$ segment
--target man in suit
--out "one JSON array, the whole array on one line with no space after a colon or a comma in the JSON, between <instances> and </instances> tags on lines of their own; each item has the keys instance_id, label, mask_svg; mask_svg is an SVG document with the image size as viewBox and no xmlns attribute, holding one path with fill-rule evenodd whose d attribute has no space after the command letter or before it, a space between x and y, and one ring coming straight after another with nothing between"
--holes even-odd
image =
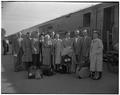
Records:
<instances>
[{"instance_id":1,"label":"man in suit","mask_svg":"<svg viewBox=\"0 0 120 95\"><path fill-rule=\"evenodd\" d=\"M92 38L88 36L88 32L86 28L84 31L83 29L83 39L82 52L83 59L86 57L88 57L90 52L91 39Z\"/></svg>"},{"instance_id":2,"label":"man in suit","mask_svg":"<svg viewBox=\"0 0 120 95\"><path fill-rule=\"evenodd\" d=\"M79 54L79 64L76 69L76 73L80 72L83 66L84 67L88 67L89 65L89 63L85 61L89 58L90 49L91 43L91 38L88 36L86 28L84 31L83 29L83 37L81 38L81 42L80 43L82 44L79 44L79 48L80 46L79 51L80 49ZM82 78L80 74L78 77L80 80Z\"/></svg>"},{"instance_id":3,"label":"man in suit","mask_svg":"<svg viewBox=\"0 0 120 95\"><path fill-rule=\"evenodd\" d=\"M50 35L51 39L50 37L52 43L51 54L51 66L54 71L55 69L55 32L53 30Z\"/></svg>"},{"instance_id":4,"label":"man in suit","mask_svg":"<svg viewBox=\"0 0 120 95\"><path fill-rule=\"evenodd\" d=\"M74 73L78 65L81 61L81 56L82 42L82 37L80 37L79 33L81 32L79 30L75 30L74 33L75 33L75 37L73 39L73 50L74 54L73 55L73 59L72 70Z\"/></svg>"},{"instance_id":5,"label":"man in suit","mask_svg":"<svg viewBox=\"0 0 120 95\"><path fill-rule=\"evenodd\" d=\"M22 46L24 54L23 55L22 59L24 63L26 71L27 70L29 70L29 66L30 68L33 64L32 63L32 46L30 37L30 33L28 32L27 31L26 36L23 40Z\"/></svg>"},{"instance_id":6,"label":"man in suit","mask_svg":"<svg viewBox=\"0 0 120 95\"><path fill-rule=\"evenodd\" d=\"M80 69L83 67L89 67L89 62L85 62L86 60L90 61L88 60L89 58L90 51L91 41L91 37L88 36L88 32L86 28L84 31L83 29L83 34L82 43L81 56L81 58Z\"/></svg>"}]
</instances>

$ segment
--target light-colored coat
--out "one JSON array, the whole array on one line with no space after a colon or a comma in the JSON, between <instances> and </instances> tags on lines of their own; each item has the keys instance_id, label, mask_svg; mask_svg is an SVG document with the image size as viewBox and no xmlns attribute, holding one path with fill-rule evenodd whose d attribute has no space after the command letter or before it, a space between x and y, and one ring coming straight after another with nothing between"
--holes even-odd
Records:
<instances>
[{"instance_id":1,"label":"light-colored coat","mask_svg":"<svg viewBox=\"0 0 120 95\"><path fill-rule=\"evenodd\" d=\"M66 39L67 38L63 39L62 44L62 57L64 55L68 55L72 58L72 63L70 67L70 72L74 72L75 70L74 60L73 59L75 59L73 48L73 39L70 38Z\"/></svg>"},{"instance_id":2,"label":"light-colored coat","mask_svg":"<svg viewBox=\"0 0 120 95\"><path fill-rule=\"evenodd\" d=\"M55 39L55 64L60 64L61 60L61 54L62 44L62 40L60 39Z\"/></svg>"},{"instance_id":3,"label":"light-colored coat","mask_svg":"<svg viewBox=\"0 0 120 95\"><path fill-rule=\"evenodd\" d=\"M72 56L73 50L72 46L73 44L73 39L69 38L66 38L62 40L62 56L65 55L67 55Z\"/></svg>"},{"instance_id":4,"label":"light-colored coat","mask_svg":"<svg viewBox=\"0 0 120 95\"><path fill-rule=\"evenodd\" d=\"M103 59L103 45L102 40L97 38L98 39L93 39L91 44L90 53L90 71L102 71L102 66L103 68L102 64L103 66L103 61L102 63Z\"/></svg>"},{"instance_id":5,"label":"light-colored coat","mask_svg":"<svg viewBox=\"0 0 120 95\"><path fill-rule=\"evenodd\" d=\"M51 44L51 40L49 40L49 42L44 42L42 46L42 51L43 61L43 65L50 65L51 63L51 59L52 61L51 56L51 51L52 45ZM48 43L50 42L50 44Z\"/></svg>"}]
</instances>

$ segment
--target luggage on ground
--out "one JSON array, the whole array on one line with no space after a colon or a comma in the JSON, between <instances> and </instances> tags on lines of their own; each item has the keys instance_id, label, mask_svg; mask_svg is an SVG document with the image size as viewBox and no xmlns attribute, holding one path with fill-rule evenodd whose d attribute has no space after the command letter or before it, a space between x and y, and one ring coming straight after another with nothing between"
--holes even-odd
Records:
<instances>
[{"instance_id":1,"label":"luggage on ground","mask_svg":"<svg viewBox=\"0 0 120 95\"><path fill-rule=\"evenodd\" d=\"M86 78L84 77L89 77L90 73L89 69L90 65L90 62L88 57L85 57L83 63L78 66L76 70L76 73L77 77Z\"/></svg>"},{"instance_id":2,"label":"luggage on ground","mask_svg":"<svg viewBox=\"0 0 120 95\"><path fill-rule=\"evenodd\" d=\"M50 76L54 74L53 72L53 68L52 70L51 66L47 65L43 65L39 68L42 70L43 75Z\"/></svg>"},{"instance_id":3,"label":"luggage on ground","mask_svg":"<svg viewBox=\"0 0 120 95\"><path fill-rule=\"evenodd\" d=\"M39 69L37 69L35 73L35 77L36 79L40 79L43 78L43 75L41 70Z\"/></svg>"},{"instance_id":4,"label":"luggage on ground","mask_svg":"<svg viewBox=\"0 0 120 95\"><path fill-rule=\"evenodd\" d=\"M84 78L89 77L90 73L89 68L88 67L84 67L80 69L79 70L79 66L76 70L76 74L78 78L79 77Z\"/></svg>"},{"instance_id":5,"label":"luggage on ground","mask_svg":"<svg viewBox=\"0 0 120 95\"><path fill-rule=\"evenodd\" d=\"M36 66L31 66L28 71L28 79L34 79L35 78Z\"/></svg>"},{"instance_id":6,"label":"luggage on ground","mask_svg":"<svg viewBox=\"0 0 120 95\"><path fill-rule=\"evenodd\" d=\"M70 73L70 71L71 67L70 69L72 62L72 58L68 55L66 55L62 57L61 67L60 65L59 70L59 72L62 73Z\"/></svg>"},{"instance_id":7,"label":"luggage on ground","mask_svg":"<svg viewBox=\"0 0 120 95\"><path fill-rule=\"evenodd\" d=\"M67 73L67 67L65 65L61 65L58 70L59 73L64 73L62 74Z\"/></svg>"}]
</instances>

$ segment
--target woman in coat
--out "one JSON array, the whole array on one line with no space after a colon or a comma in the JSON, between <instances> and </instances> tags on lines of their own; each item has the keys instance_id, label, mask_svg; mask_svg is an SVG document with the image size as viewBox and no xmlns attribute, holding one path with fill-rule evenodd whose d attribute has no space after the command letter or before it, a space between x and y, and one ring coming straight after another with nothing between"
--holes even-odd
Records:
<instances>
[{"instance_id":1,"label":"woman in coat","mask_svg":"<svg viewBox=\"0 0 120 95\"><path fill-rule=\"evenodd\" d=\"M43 61L43 65L51 65L51 49L52 43L50 39L50 36L49 35L45 35L45 39L43 44L42 47L42 51Z\"/></svg>"},{"instance_id":2,"label":"woman in coat","mask_svg":"<svg viewBox=\"0 0 120 95\"><path fill-rule=\"evenodd\" d=\"M62 40L62 57L64 55L68 55L72 57L73 48L72 50L73 41L70 37L70 32L66 32L65 35L65 39Z\"/></svg>"},{"instance_id":3,"label":"woman in coat","mask_svg":"<svg viewBox=\"0 0 120 95\"><path fill-rule=\"evenodd\" d=\"M73 48L72 45L73 45L73 39L70 38L70 32L67 32L65 33L65 39L62 40L62 52L61 52L61 55L62 55L62 61L65 55L67 55L73 59ZM68 71L70 73L74 72L72 71L72 64L68 64L68 68L69 70ZM72 60L73 61L73 60ZM73 62L72 62L73 63Z\"/></svg>"},{"instance_id":4,"label":"woman in coat","mask_svg":"<svg viewBox=\"0 0 120 95\"><path fill-rule=\"evenodd\" d=\"M93 35L93 39L91 44L90 53L90 64L91 78L94 79L100 79L102 76L103 60L103 45L102 40L98 38L98 32L96 31L94 31Z\"/></svg>"},{"instance_id":5,"label":"woman in coat","mask_svg":"<svg viewBox=\"0 0 120 95\"><path fill-rule=\"evenodd\" d=\"M56 37L55 40L55 63L56 67L55 65L56 68L54 69L58 70L61 60L61 47L62 49L61 45L62 41L59 37L59 34L56 34L55 37Z\"/></svg>"}]
</instances>

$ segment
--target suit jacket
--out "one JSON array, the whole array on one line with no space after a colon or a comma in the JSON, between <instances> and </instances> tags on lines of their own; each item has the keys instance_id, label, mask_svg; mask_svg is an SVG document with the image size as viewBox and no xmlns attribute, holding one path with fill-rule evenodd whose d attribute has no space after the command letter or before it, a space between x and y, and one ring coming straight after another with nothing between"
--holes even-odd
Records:
<instances>
[{"instance_id":1,"label":"suit jacket","mask_svg":"<svg viewBox=\"0 0 120 95\"><path fill-rule=\"evenodd\" d=\"M103 67L102 68L103 62L103 44L101 39L97 38L98 39L93 39L91 44L90 53L90 70L92 71L96 69L96 67L98 71L102 71ZM95 67L96 62L97 64Z\"/></svg>"},{"instance_id":2,"label":"suit jacket","mask_svg":"<svg viewBox=\"0 0 120 95\"><path fill-rule=\"evenodd\" d=\"M82 37L78 37L78 39L76 43L76 38L73 38L73 48L75 55L79 55L81 53L82 43Z\"/></svg>"},{"instance_id":3,"label":"suit jacket","mask_svg":"<svg viewBox=\"0 0 120 95\"><path fill-rule=\"evenodd\" d=\"M83 44L82 45L82 56L85 57L89 56L91 43L91 38L87 36L86 39L84 36L82 39Z\"/></svg>"},{"instance_id":4,"label":"suit jacket","mask_svg":"<svg viewBox=\"0 0 120 95\"><path fill-rule=\"evenodd\" d=\"M28 38L24 38L22 48L23 48L23 52L24 52L22 59L23 57L23 62L31 62L32 60L32 47L31 40Z\"/></svg>"}]
</instances>

